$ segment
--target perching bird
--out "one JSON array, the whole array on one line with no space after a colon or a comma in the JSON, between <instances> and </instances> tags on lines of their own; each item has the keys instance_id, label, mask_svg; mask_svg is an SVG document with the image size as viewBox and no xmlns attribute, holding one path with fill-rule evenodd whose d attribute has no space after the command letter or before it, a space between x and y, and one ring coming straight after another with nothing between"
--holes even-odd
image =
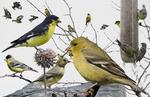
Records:
<instances>
[{"instance_id":1,"label":"perching bird","mask_svg":"<svg viewBox=\"0 0 150 97\"><path fill-rule=\"evenodd\" d=\"M120 29L120 21L115 21L115 23Z\"/></svg>"},{"instance_id":2,"label":"perching bird","mask_svg":"<svg viewBox=\"0 0 150 97\"><path fill-rule=\"evenodd\" d=\"M4 10L4 17L6 17L6 19L11 19L12 17L11 18L11 14L5 7Z\"/></svg>"},{"instance_id":3,"label":"perching bird","mask_svg":"<svg viewBox=\"0 0 150 97\"><path fill-rule=\"evenodd\" d=\"M44 21L38 25L30 31L25 34L17 39L11 42L12 45L4 50L1 52L3 52L11 48L18 47L34 47L42 45L48 42L49 40L52 36L56 26L56 24L60 22L58 17L54 15L53 15L46 17Z\"/></svg>"},{"instance_id":4,"label":"perching bird","mask_svg":"<svg viewBox=\"0 0 150 97\"><path fill-rule=\"evenodd\" d=\"M11 20L14 22L18 23L22 23L22 20L24 16L23 15L19 15L16 19L17 20Z\"/></svg>"},{"instance_id":5,"label":"perching bird","mask_svg":"<svg viewBox=\"0 0 150 97\"><path fill-rule=\"evenodd\" d=\"M12 7L15 11L16 8L21 9L22 9L22 7L20 3L21 2L13 2L13 6Z\"/></svg>"},{"instance_id":6,"label":"perching bird","mask_svg":"<svg viewBox=\"0 0 150 97\"><path fill-rule=\"evenodd\" d=\"M105 24L103 24L100 29L101 30L102 30L106 29L109 25Z\"/></svg>"},{"instance_id":7,"label":"perching bird","mask_svg":"<svg viewBox=\"0 0 150 97\"><path fill-rule=\"evenodd\" d=\"M147 47L146 43L141 43L141 47L138 53L138 55L136 59L136 61L141 61L142 57L143 58L146 53L146 47Z\"/></svg>"},{"instance_id":8,"label":"perching bird","mask_svg":"<svg viewBox=\"0 0 150 97\"><path fill-rule=\"evenodd\" d=\"M137 50L129 45L128 44L124 44L122 43L118 40L116 40L116 41L121 49L127 56L131 58L135 58L136 53L137 55Z\"/></svg>"},{"instance_id":9,"label":"perching bird","mask_svg":"<svg viewBox=\"0 0 150 97\"><path fill-rule=\"evenodd\" d=\"M142 9L138 11L138 19L143 20L147 17L147 11L144 4L143 6L142 4Z\"/></svg>"},{"instance_id":10,"label":"perching bird","mask_svg":"<svg viewBox=\"0 0 150 97\"><path fill-rule=\"evenodd\" d=\"M73 62L75 67L78 71L87 81L91 81L92 83L96 83L100 85L105 85L113 83L117 83L130 86L134 92L138 95L141 91L141 89L136 85L135 81L134 81L126 75L123 69L114 61L111 58L104 50L99 47L95 43L84 37L79 37L73 40L72 40L70 45L71 45L70 49L68 48L72 53L74 55L72 56Z\"/></svg>"},{"instance_id":11,"label":"perching bird","mask_svg":"<svg viewBox=\"0 0 150 97\"><path fill-rule=\"evenodd\" d=\"M32 17L28 20L31 22L38 18L38 16L32 15L29 16Z\"/></svg>"},{"instance_id":12,"label":"perching bird","mask_svg":"<svg viewBox=\"0 0 150 97\"><path fill-rule=\"evenodd\" d=\"M50 16L51 15L48 9L49 8L45 8L45 14L46 16Z\"/></svg>"},{"instance_id":13,"label":"perching bird","mask_svg":"<svg viewBox=\"0 0 150 97\"><path fill-rule=\"evenodd\" d=\"M39 72L37 71L23 63L20 62L10 55L7 55L5 59L5 60L7 64L9 69L14 72L17 73L21 73L21 76L23 72L26 71L30 71Z\"/></svg>"},{"instance_id":14,"label":"perching bird","mask_svg":"<svg viewBox=\"0 0 150 97\"><path fill-rule=\"evenodd\" d=\"M68 27L68 31L71 32L75 32L75 29L70 25L66 26Z\"/></svg>"},{"instance_id":15,"label":"perching bird","mask_svg":"<svg viewBox=\"0 0 150 97\"><path fill-rule=\"evenodd\" d=\"M63 77L65 69L65 66L69 61L65 58L59 55L58 56L58 61L57 61L55 66L46 72L46 83L48 87L49 87L54 84L56 83ZM34 81L32 82L35 83L41 86L44 85L44 74L41 75L41 76Z\"/></svg>"},{"instance_id":16,"label":"perching bird","mask_svg":"<svg viewBox=\"0 0 150 97\"><path fill-rule=\"evenodd\" d=\"M88 26L86 25L91 22L91 16L88 12L86 19L86 24L84 25Z\"/></svg>"}]
</instances>

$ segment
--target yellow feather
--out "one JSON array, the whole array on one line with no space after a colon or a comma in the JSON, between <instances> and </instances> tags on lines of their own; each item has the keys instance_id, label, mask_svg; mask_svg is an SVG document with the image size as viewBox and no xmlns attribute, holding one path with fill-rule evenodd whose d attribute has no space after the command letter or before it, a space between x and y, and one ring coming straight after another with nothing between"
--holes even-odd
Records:
<instances>
[{"instance_id":1,"label":"yellow feather","mask_svg":"<svg viewBox=\"0 0 150 97\"><path fill-rule=\"evenodd\" d=\"M56 22L54 20L49 26L49 27L48 31L44 34L43 35L34 37L26 41L28 42L21 44L19 45L24 46L30 47L37 46L38 46L42 45L49 41L49 40L52 36L54 32L56 26Z\"/></svg>"}]
</instances>

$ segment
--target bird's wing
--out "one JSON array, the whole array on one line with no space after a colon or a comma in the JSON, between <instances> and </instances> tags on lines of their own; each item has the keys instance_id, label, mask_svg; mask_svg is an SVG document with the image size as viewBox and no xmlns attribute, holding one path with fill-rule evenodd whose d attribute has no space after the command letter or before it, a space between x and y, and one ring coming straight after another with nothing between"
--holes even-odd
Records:
<instances>
[{"instance_id":1,"label":"bird's wing","mask_svg":"<svg viewBox=\"0 0 150 97\"><path fill-rule=\"evenodd\" d=\"M49 79L59 75L59 74L55 72L50 72L52 73L46 73L46 79ZM37 81L43 81L44 79L44 75L43 74L36 80L35 79L35 83Z\"/></svg>"},{"instance_id":2,"label":"bird's wing","mask_svg":"<svg viewBox=\"0 0 150 97\"><path fill-rule=\"evenodd\" d=\"M26 40L30 39L30 38L44 34L46 34L44 33L48 30L48 26L41 24L40 24L33 29L19 38L11 42L12 44L15 43L21 43L26 42Z\"/></svg>"},{"instance_id":3,"label":"bird's wing","mask_svg":"<svg viewBox=\"0 0 150 97\"><path fill-rule=\"evenodd\" d=\"M107 53L103 51L100 51L106 53L104 56L107 56L109 58L100 58L103 56L98 53L95 53L90 50L87 51L85 48L82 52L86 60L90 63L94 65L107 71L115 75L121 76L127 78L128 78L125 73L123 69L108 56L110 55L107 55Z\"/></svg>"},{"instance_id":4,"label":"bird's wing","mask_svg":"<svg viewBox=\"0 0 150 97\"><path fill-rule=\"evenodd\" d=\"M6 9L4 9L5 15L6 16L11 16L11 13Z\"/></svg>"}]
</instances>

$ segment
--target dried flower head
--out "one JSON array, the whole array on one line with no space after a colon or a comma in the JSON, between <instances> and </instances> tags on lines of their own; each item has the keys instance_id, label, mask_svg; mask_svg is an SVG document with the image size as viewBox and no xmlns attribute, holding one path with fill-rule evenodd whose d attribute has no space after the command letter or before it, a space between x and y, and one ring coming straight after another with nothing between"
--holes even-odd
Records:
<instances>
[{"instance_id":1,"label":"dried flower head","mask_svg":"<svg viewBox=\"0 0 150 97\"><path fill-rule=\"evenodd\" d=\"M44 50L42 49L38 49L36 53L35 54L35 60L39 66L49 68L51 65L52 67L54 63L55 64L56 59L55 61L56 54L53 50L49 49Z\"/></svg>"}]
</instances>

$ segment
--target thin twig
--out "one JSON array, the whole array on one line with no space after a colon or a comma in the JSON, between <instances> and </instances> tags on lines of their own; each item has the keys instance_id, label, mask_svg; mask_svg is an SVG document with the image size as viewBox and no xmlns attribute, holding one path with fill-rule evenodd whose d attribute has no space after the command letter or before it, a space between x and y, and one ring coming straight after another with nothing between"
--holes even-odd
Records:
<instances>
[{"instance_id":1,"label":"thin twig","mask_svg":"<svg viewBox=\"0 0 150 97\"><path fill-rule=\"evenodd\" d=\"M85 25L84 29L80 36L82 36L84 33L87 27L87 25Z\"/></svg>"},{"instance_id":2,"label":"thin twig","mask_svg":"<svg viewBox=\"0 0 150 97\"><path fill-rule=\"evenodd\" d=\"M147 79L149 75L150 77L150 74L148 74L145 76L144 83Z\"/></svg>"},{"instance_id":3,"label":"thin twig","mask_svg":"<svg viewBox=\"0 0 150 97\"><path fill-rule=\"evenodd\" d=\"M148 67L149 69L150 64L150 63L149 63L142 73L138 80L137 85L140 83L141 79L145 73L146 72L147 72Z\"/></svg>"},{"instance_id":4,"label":"thin twig","mask_svg":"<svg viewBox=\"0 0 150 97\"><path fill-rule=\"evenodd\" d=\"M64 53L66 52L59 48L59 47L55 41L53 37L52 39L54 43L57 48L58 49L63 53Z\"/></svg>"},{"instance_id":5,"label":"thin twig","mask_svg":"<svg viewBox=\"0 0 150 97\"><path fill-rule=\"evenodd\" d=\"M66 84L64 85L69 84L85 84L82 82L59 82L56 84Z\"/></svg>"},{"instance_id":6,"label":"thin twig","mask_svg":"<svg viewBox=\"0 0 150 97\"><path fill-rule=\"evenodd\" d=\"M103 32L107 39L112 42L112 43L118 45L116 43L109 38L105 32Z\"/></svg>"},{"instance_id":7,"label":"thin twig","mask_svg":"<svg viewBox=\"0 0 150 97\"><path fill-rule=\"evenodd\" d=\"M91 22L91 26L94 31L95 35L96 45L98 43L97 36L97 32Z\"/></svg>"},{"instance_id":8,"label":"thin twig","mask_svg":"<svg viewBox=\"0 0 150 97\"><path fill-rule=\"evenodd\" d=\"M70 34L66 34L54 33L54 35L65 36L70 36Z\"/></svg>"},{"instance_id":9,"label":"thin twig","mask_svg":"<svg viewBox=\"0 0 150 97\"><path fill-rule=\"evenodd\" d=\"M68 46L70 44L66 43L59 35L59 38L64 44Z\"/></svg>"},{"instance_id":10,"label":"thin twig","mask_svg":"<svg viewBox=\"0 0 150 97\"><path fill-rule=\"evenodd\" d=\"M114 1L111 1L116 7L120 8L119 4L118 6Z\"/></svg>"},{"instance_id":11,"label":"thin twig","mask_svg":"<svg viewBox=\"0 0 150 97\"><path fill-rule=\"evenodd\" d=\"M114 44L114 42L110 42L109 44L108 42L108 45L104 47L104 50L106 50Z\"/></svg>"},{"instance_id":12,"label":"thin twig","mask_svg":"<svg viewBox=\"0 0 150 97\"><path fill-rule=\"evenodd\" d=\"M67 6L69 10L69 16L72 22L73 27L75 31L74 32L76 36L77 38L78 36L78 35L75 28L75 24L72 16L72 12L71 11L72 7L70 7L66 0L63 0L64 2Z\"/></svg>"},{"instance_id":13,"label":"thin twig","mask_svg":"<svg viewBox=\"0 0 150 97\"><path fill-rule=\"evenodd\" d=\"M35 9L45 16L46 16L43 12L38 9L33 3L28 0L25 0L32 5Z\"/></svg>"},{"instance_id":14,"label":"thin twig","mask_svg":"<svg viewBox=\"0 0 150 97\"><path fill-rule=\"evenodd\" d=\"M47 89L46 76L46 67L43 68L44 78L44 91L45 97L47 97Z\"/></svg>"},{"instance_id":15,"label":"thin twig","mask_svg":"<svg viewBox=\"0 0 150 97\"><path fill-rule=\"evenodd\" d=\"M5 76L0 76L0 78L9 77L15 77L21 79L30 83L33 82L31 80L27 79L22 76L17 75L13 74L8 75L8 74L3 75Z\"/></svg>"},{"instance_id":16,"label":"thin twig","mask_svg":"<svg viewBox=\"0 0 150 97\"><path fill-rule=\"evenodd\" d=\"M149 29L148 29L145 19L144 22L148 35L149 38L150 36Z\"/></svg>"},{"instance_id":17,"label":"thin twig","mask_svg":"<svg viewBox=\"0 0 150 97\"><path fill-rule=\"evenodd\" d=\"M150 60L150 58L144 56L145 59Z\"/></svg>"},{"instance_id":18,"label":"thin twig","mask_svg":"<svg viewBox=\"0 0 150 97\"><path fill-rule=\"evenodd\" d=\"M68 32L69 35L73 37L71 38L75 38L72 34L60 26L58 24L57 27L59 27L66 35L67 33L65 32ZM67 36L65 37L67 37L70 42L72 40Z\"/></svg>"},{"instance_id":19,"label":"thin twig","mask_svg":"<svg viewBox=\"0 0 150 97\"><path fill-rule=\"evenodd\" d=\"M144 90L150 85L150 82L148 82L146 86L145 85Z\"/></svg>"},{"instance_id":20,"label":"thin twig","mask_svg":"<svg viewBox=\"0 0 150 97\"><path fill-rule=\"evenodd\" d=\"M48 5L47 0L45 0L45 3L47 7L51 14L53 14L53 13L49 6Z\"/></svg>"}]
</instances>

